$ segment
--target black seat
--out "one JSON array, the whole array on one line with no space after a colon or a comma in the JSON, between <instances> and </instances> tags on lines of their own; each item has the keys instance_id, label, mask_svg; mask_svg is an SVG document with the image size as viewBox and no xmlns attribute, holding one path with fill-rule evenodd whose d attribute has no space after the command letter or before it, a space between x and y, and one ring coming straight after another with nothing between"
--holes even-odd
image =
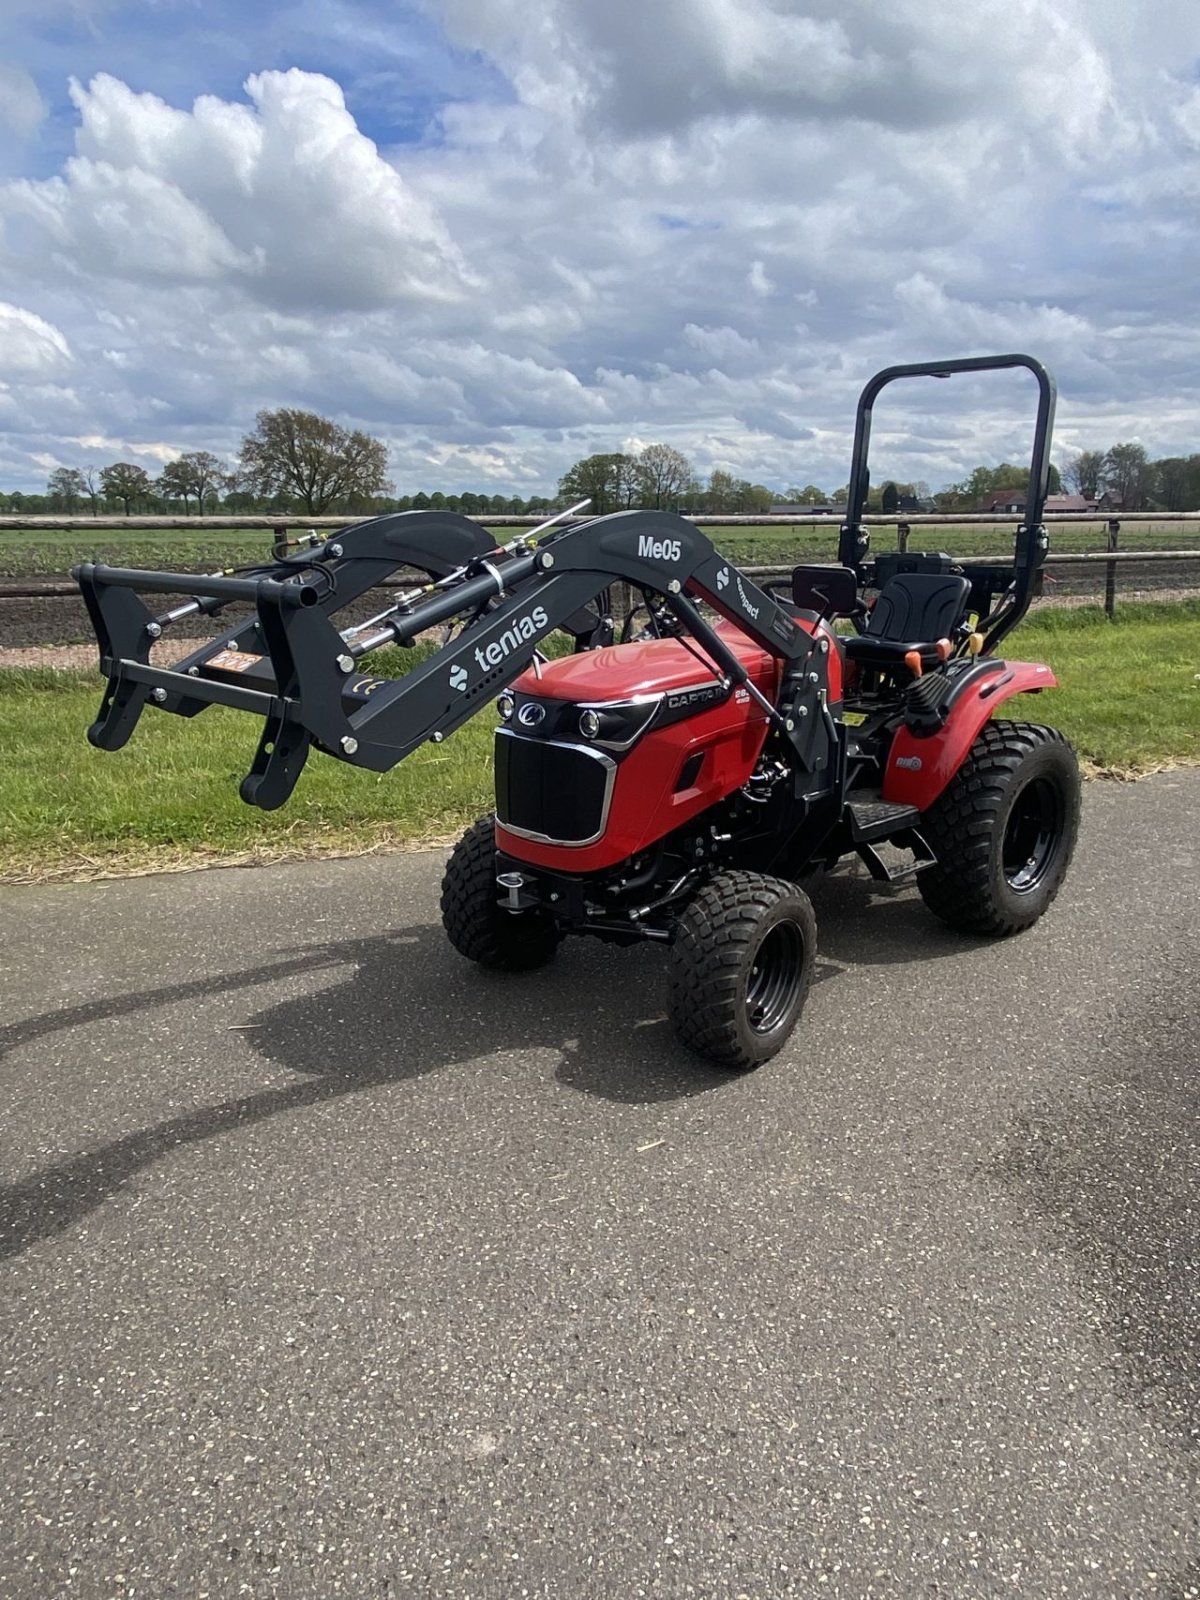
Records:
<instances>
[{"instance_id":1,"label":"black seat","mask_svg":"<svg viewBox=\"0 0 1200 1600\"><path fill-rule=\"evenodd\" d=\"M971 587L968 579L961 575L917 572L899 574L889 579L878 595L864 633L844 640L846 658L868 666L893 669L904 665L906 654L918 652L923 669L938 664L938 641L948 638L965 612Z\"/></svg>"}]
</instances>

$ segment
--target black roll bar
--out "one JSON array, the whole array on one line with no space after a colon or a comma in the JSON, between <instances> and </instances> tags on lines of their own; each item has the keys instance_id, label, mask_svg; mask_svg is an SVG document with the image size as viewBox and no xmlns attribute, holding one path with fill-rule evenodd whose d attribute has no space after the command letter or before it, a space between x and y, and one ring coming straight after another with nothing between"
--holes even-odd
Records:
<instances>
[{"instance_id":1,"label":"black roll bar","mask_svg":"<svg viewBox=\"0 0 1200 1600\"><path fill-rule=\"evenodd\" d=\"M860 584L868 577L865 564L869 548L869 533L862 521L869 490L869 449L874 402L882 389L895 380L910 377L946 378L957 373L1025 368L1035 376L1039 390L1025 513L1016 535L1013 582L997 609L979 623L988 650L1023 617L1032 595L1035 576L1049 547L1042 521L1048 486L1050 451L1057 394L1055 379L1041 362L1027 354L1013 353L891 366L875 375L863 388L857 407L846 516L840 531L839 561L854 570Z\"/></svg>"}]
</instances>

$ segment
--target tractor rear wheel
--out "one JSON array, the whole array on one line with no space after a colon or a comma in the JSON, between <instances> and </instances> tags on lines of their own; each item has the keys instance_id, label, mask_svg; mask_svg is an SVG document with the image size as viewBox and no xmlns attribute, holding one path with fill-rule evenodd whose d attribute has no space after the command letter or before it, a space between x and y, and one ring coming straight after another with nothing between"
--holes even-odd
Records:
<instances>
[{"instance_id":1,"label":"tractor rear wheel","mask_svg":"<svg viewBox=\"0 0 1200 1600\"><path fill-rule=\"evenodd\" d=\"M1058 730L1024 722L996 720L985 725L950 785L925 814L920 829L937 860L918 874L917 882L926 905L947 924L967 933L1005 937L1031 926L1052 903L1064 879L1077 840L1080 806L1080 775L1074 749Z\"/></svg>"},{"instance_id":2,"label":"tractor rear wheel","mask_svg":"<svg viewBox=\"0 0 1200 1600\"><path fill-rule=\"evenodd\" d=\"M746 871L729 871L716 876L698 892L679 919L669 957L669 1011L678 1038L688 1048L722 1067L746 1070L760 1065L782 1049L799 1019L811 983L816 947L816 918L807 896L796 885L778 878Z\"/></svg>"},{"instance_id":3,"label":"tractor rear wheel","mask_svg":"<svg viewBox=\"0 0 1200 1600\"><path fill-rule=\"evenodd\" d=\"M461 954L483 966L500 971L528 971L548 963L554 955L562 934L544 911L508 912L498 904L494 819L489 816L479 819L465 831L449 858L442 883L441 904L443 926L450 941Z\"/></svg>"}]
</instances>

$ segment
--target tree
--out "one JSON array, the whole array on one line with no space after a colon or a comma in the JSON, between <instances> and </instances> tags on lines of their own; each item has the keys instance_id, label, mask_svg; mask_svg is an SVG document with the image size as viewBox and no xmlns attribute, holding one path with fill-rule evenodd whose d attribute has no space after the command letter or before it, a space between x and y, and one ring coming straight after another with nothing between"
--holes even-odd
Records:
<instances>
[{"instance_id":1,"label":"tree","mask_svg":"<svg viewBox=\"0 0 1200 1600\"><path fill-rule=\"evenodd\" d=\"M883 485L881 496L881 510L884 515L890 515L896 513L899 505L900 493L896 483L889 481Z\"/></svg>"},{"instance_id":2,"label":"tree","mask_svg":"<svg viewBox=\"0 0 1200 1600\"><path fill-rule=\"evenodd\" d=\"M693 476L691 465L683 454L673 447L663 444L652 444L645 447L637 458L636 464L641 504L658 509L669 508L686 488Z\"/></svg>"},{"instance_id":3,"label":"tree","mask_svg":"<svg viewBox=\"0 0 1200 1600\"><path fill-rule=\"evenodd\" d=\"M216 455L207 451L186 452L180 459L182 463L186 463L192 479L199 513L204 514L206 499L218 495L234 481L226 466Z\"/></svg>"},{"instance_id":4,"label":"tree","mask_svg":"<svg viewBox=\"0 0 1200 1600\"><path fill-rule=\"evenodd\" d=\"M995 467L979 466L965 479L951 485L935 498L940 510L964 509L979 506L1001 491L1012 491L1017 498L1028 494L1029 478L1028 468L1005 462ZM1061 479L1057 468L1051 464L1048 475L1048 493L1058 493L1061 489Z\"/></svg>"},{"instance_id":5,"label":"tree","mask_svg":"<svg viewBox=\"0 0 1200 1600\"><path fill-rule=\"evenodd\" d=\"M1104 453L1097 451L1082 451L1066 459L1062 476L1074 492L1091 501L1099 498L1104 467Z\"/></svg>"},{"instance_id":6,"label":"tree","mask_svg":"<svg viewBox=\"0 0 1200 1600\"><path fill-rule=\"evenodd\" d=\"M1113 445L1104 456L1103 480L1106 491L1118 497L1122 510L1135 511L1141 509L1148 494L1150 478L1150 464L1145 448L1138 443L1131 442Z\"/></svg>"},{"instance_id":7,"label":"tree","mask_svg":"<svg viewBox=\"0 0 1200 1600\"><path fill-rule=\"evenodd\" d=\"M186 515L190 508L190 500L196 492L195 479L184 457L165 465L157 480L155 487L160 496L169 500L183 499Z\"/></svg>"},{"instance_id":8,"label":"tree","mask_svg":"<svg viewBox=\"0 0 1200 1600\"><path fill-rule=\"evenodd\" d=\"M739 502L741 510L754 513L768 513L778 497L767 485L745 483L740 486Z\"/></svg>"},{"instance_id":9,"label":"tree","mask_svg":"<svg viewBox=\"0 0 1200 1600\"><path fill-rule=\"evenodd\" d=\"M1187 457L1167 457L1152 463L1152 493L1161 508L1172 511L1200 509L1200 454Z\"/></svg>"},{"instance_id":10,"label":"tree","mask_svg":"<svg viewBox=\"0 0 1200 1600\"><path fill-rule=\"evenodd\" d=\"M828 497L820 487L810 483L801 487L794 487L789 489L787 498L791 503L803 505L823 505L827 503Z\"/></svg>"},{"instance_id":11,"label":"tree","mask_svg":"<svg viewBox=\"0 0 1200 1600\"><path fill-rule=\"evenodd\" d=\"M710 474L707 492L707 509L716 514L730 511L734 503L736 488L735 481L730 473L715 468Z\"/></svg>"},{"instance_id":12,"label":"tree","mask_svg":"<svg viewBox=\"0 0 1200 1600\"><path fill-rule=\"evenodd\" d=\"M145 500L152 494L152 487L148 474L140 467L129 463L119 462L102 468L99 475L101 487L106 499L121 501L126 516L131 515L131 505Z\"/></svg>"},{"instance_id":13,"label":"tree","mask_svg":"<svg viewBox=\"0 0 1200 1600\"><path fill-rule=\"evenodd\" d=\"M559 481L559 496L570 504L585 499L590 499L589 514L600 515L626 507L632 464L629 457L619 453L601 453L579 460Z\"/></svg>"},{"instance_id":14,"label":"tree","mask_svg":"<svg viewBox=\"0 0 1200 1600\"><path fill-rule=\"evenodd\" d=\"M386 446L359 430L351 431L314 413L287 408L258 412L254 431L243 438L240 454L242 479L260 494L296 496L310 515L321 514L335 502L362 502L392 489L386 477L387 459Z\"/></svg>"},{"instance_id":15,"label":"tree","mask_svg":"<svg viewBox=\"0 0 1200 1600\"><path fill-rule=\"evenodd\" d=\"M97 517L99 510L99 503L102 491L99 470L93 466L89 466L82 470L83 491L88 496L91 506L92 515Z\"/></svg>"},{"instance_id":16,"label":"tree","mask_svg":"<svg viewBox=\"0 0 1200 1600\"><path fill-rule=\"evenodd\" d=\"M47 485L47 495L51 509L75 512L80 498L87 492L87 486L82 473L76 468L57 468L50 474Z\"/></svg>"}]
</instances>

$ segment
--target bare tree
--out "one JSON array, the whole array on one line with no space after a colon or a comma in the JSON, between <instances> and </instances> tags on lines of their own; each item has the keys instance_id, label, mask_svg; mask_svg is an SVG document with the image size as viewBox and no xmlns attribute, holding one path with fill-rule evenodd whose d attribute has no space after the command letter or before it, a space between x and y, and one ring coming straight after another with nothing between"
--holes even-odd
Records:
<instances>
[{"instance_id":1,"label":"bare tree","mask_svg":"<svg viewBox=\"0 0 1200 1600\"><path fill-rule=\"evenodd\" d=\"M83 491L89 499L93 516L97 516L99 512L99 504L102 494L102 488L99 469L93 466L87 466L82 471Z\"/></svg>"},{"instance_id":2,"label":"bare tree","mask_svg":"<svg viewBox=\"0 0 1200 1600\"><path fill-rule=\"evenodd\" d=\"M254 431L244 437L240 454L243 481L258 494L297 496L309 514L318 515L336 502L360 504L393 488L386 478L387 457L385 445L360 431L350 431L317 414L286 408L258 413Z\"/></svg>"}]
</instances>

